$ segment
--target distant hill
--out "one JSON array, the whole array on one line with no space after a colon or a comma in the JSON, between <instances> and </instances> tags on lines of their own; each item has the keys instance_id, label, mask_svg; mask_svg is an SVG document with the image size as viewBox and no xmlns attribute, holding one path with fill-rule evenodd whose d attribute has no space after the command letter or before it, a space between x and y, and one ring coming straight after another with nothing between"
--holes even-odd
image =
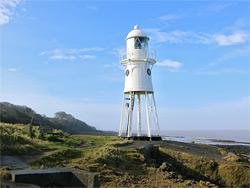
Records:
<instances>
[{"instance_id":1,"label":"distant hill","mask_svg":"<svg viewBox=\"0 0 250 188\"><path fill-rule=\"evenodd\" d=\"M75 118L71 115L64 112L63 111L55 113L55 117L51 118L39 114L30 108L26 106L15 105L7 102L1 102L0 105L0 121L6 123L10 123L14 124L18 123L29 124L31 121L33 114L35 114L34 119L32 125L37 125L35 126L44 125L49 126L55 129L59 129L69 133L72 134L83 134L104 135L113 135L116 133L112 132L106 132L98 130L97 131L95 127L89 125L82 121Z\"/></svg>"}]
</instances>

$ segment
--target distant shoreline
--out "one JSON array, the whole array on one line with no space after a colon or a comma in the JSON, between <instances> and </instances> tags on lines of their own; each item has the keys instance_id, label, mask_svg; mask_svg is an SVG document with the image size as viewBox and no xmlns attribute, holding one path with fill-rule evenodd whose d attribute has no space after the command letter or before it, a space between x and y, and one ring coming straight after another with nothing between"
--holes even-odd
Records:
<instances>
[{"instance_id":1,"label":"distant shoreline","mask_svg":"<svg viewBox=\"0 0 250 188\"><path fill-rule=\"evenodd\" d=\"M168 141L174 141L188 143L192 142L196 143L212 145L243 145L250 146L250 142L244 142L233 140L220 139L202 138L193 138L181 136L162 136L162 139Z\"/></svg>"}]
</instances>

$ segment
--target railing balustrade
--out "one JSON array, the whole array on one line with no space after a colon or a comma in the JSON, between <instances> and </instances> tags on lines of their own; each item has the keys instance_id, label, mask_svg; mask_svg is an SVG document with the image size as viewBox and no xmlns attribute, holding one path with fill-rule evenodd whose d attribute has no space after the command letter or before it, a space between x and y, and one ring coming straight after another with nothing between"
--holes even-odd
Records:
<instances>
[{"instance_id":1,"label":"railing balustrade","mask_svg":"<svg viewBox=\"0 0 250 188\"><path fill-rule=\"evenodd\" d=\"M120 62L124 60L128 59L128 55L130 57L132 52L135 50L141 50L139 49L125 49L119 52L119 60ZM155 49L151 48L148 48L147 50L147 54L146 58L155 59L156 59L156 53Z\"/></svg>"}]
</instances>

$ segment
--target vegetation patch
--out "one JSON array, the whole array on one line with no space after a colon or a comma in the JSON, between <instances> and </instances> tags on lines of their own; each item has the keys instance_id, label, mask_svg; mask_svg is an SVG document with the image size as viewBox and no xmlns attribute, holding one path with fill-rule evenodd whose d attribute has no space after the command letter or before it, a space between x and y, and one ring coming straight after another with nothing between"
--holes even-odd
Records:
<instances>
[{"instance_id":1,"label":"vegetation patch","mask_svg":"<svg viewBox=\"0 0 250 188\"><path fill-rule=\"evenodd\" d=\"M1 155L11 155L18 156L26 154L35 154L39 153L43 150L47 149L49 142L39 139L35 138L32 136L24 133L23 128L24 130L24 125L21 124L15 125L8 124L4 123L0 123L0 137L1 151Z\"/></svg>"},{"instance_id":2,"label":"vegetation patch","mask_svg":"<svg viewBox=\"0 0 250 188\"><path fill-rule=\"evenodd\" d=\"M65 161L69 161L71 159L79 157L81 155L81 151L74 149L66 148L68 149L62 149L54 152L46 156L44 156L37 160L32 163L31 162L32 168L47 168L58 167L62 166L62 165Z\"/></svg>"},{"instance_id":3,"label":"vegetation patch","mask_svg":"<svg viewBox=\"0 0 250 188\"><path fill-rule=\"evenodd\" d=\"M244 165L244 166L238 163L223 163L219 166L218 170L218 174L220 179L220 184L224 185L227 187L250 187L250 172L249 167Z\"/></svg>"},{"instance_id":4,"label":"vegetation patch","mask_svg":"<svg viewBox=\"0 0 250 188\"><path fill-rule=\"evenodd\" d=\"M51 134L45 135L40 135L38 128L38 126L33 126L31 133L24 133L25 125L21 124L14 124L0 123L0 137L1 155L6 155L17 156L28 155L26 154L32 155L39 154L45 151L53 149L61 149L69 147L75 148L83 142L79 137L65 133L59 130L54 130L55 135Z\"/></svg>"},{"instance_id":5,"label":"vegetation patch","mask_svg":"<svg viewBox=\"0 0 250 188\"><path fill-rule=\"evenodd\" d=\"M9 171L9 167L4 167L0 169L0 179L8 180L11 179L11 175Z\"/></svg>"},{"instance_id":6,"label":"vegetation patch","mask_svg":"<svg viewBox=\"0 0 250 188\"><path fill-rule=\"evenodd\" d=\"M232 187L249 187L250 177L249 163L237 162L227 162L223 160L214 160L206 157L202 157L185 153L180 152L167 149L161 147L160 150L168 154L174 158L178 163L183 164L182 166L174 164L174 166L180 168L179 170L183 172L189 178L193 177L197 180L203 180L210 181L216 184L221 186Z\"/></svg>"}]
</instances>

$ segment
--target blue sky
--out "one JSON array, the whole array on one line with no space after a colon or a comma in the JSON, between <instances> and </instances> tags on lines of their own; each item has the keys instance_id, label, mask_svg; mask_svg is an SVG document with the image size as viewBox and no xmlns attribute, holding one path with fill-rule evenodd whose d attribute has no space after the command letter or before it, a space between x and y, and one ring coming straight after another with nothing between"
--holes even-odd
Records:
<instances>
[{"instance_id":1,"label":"blue sky","mask_svg":"<svg viewBox=\"0 0 250 188\"><path fill-rule=\"evenodd\" d=\"M32 108L37 112L52 117L56 111L64 111L99 129L106 130L118 130L124 85L124 72L119 63L119 51L126 47L125 38L136 24L150 36L149 47L156 49L157 62L153 69L152 76L159 116L160 129L164 130L201 129L249 129L249 36L249 1L113 1L37 1L3 0L1 4L0 20L1 28L1 101L6 101L20 105L26 105Z\"/></svg>"}]
</instances>

